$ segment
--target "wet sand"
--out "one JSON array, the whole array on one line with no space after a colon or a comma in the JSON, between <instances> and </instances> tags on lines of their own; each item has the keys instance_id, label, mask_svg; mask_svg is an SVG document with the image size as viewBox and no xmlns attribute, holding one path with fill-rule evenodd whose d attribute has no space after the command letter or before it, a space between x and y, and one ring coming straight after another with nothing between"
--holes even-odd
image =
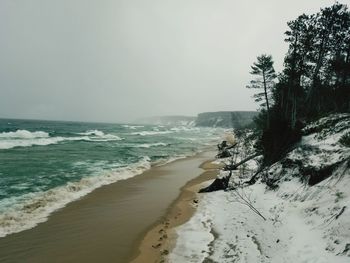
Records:
<instances>
[{"instance_id":1,"label":"wet sand","mask_svg":"<svg viewBox=\"0 0 350 263\"><path fill-rule=\"evenodd\" d=\"M131 263L162 263L167 261L167 256L171 251L175 245L177 236L175 230L175 228L189 220L194 213L197 206L200 201L198 192L201 187L203 187L203 183L216 178L218 172L218 168L221 168L221 165L212 164L210 160L207 160L200 165L200 168L204 170L201 175L187 182L186 185L181 188L181 192L177 199L172 204L169 208L166 215L161 221L156 223L147 233L140 243L137 254Z\"/></svg>"},{"instance_id":2,"label":"wet sand","mask_svg":"<svg viewBox=\"0 0 350 263\"><path fill-rule=\"evenodd\" d=\"M180 193L180 188L190 180L200 175L203 171L198 165L214 156L214 152L206 152L193 157L180 160L161 166L152 168L141 175L100 188L79 200L71 203L64 208L52 214L49 220L32 229L0 238L0 262L116 262L120 263L129 262L138 250L140 240L156 222L164 222L165 215L169 213L171 205Z\"/></svg>"}]
</instances>

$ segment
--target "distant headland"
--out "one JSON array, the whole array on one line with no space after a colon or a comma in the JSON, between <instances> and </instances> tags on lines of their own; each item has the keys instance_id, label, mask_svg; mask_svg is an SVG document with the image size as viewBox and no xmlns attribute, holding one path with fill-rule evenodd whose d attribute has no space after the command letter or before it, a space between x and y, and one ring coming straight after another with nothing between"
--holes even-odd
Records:
<instances>
[{"instance_id":1,"label":"distant headland","mask_svg":"<svg viewBox=\"0 0 350 263\"><path fill-rule=\"evenodd\" d=\"M255 111L220 111L216 112L208 112L200 113L196 116L183 116L179 115L167 116L157 116L139 119L134 122L141 124L173 125L195 126L202 127L212 127L233 128L237 128L244 127L251 124L254 118L259 114Z\"/></svg>"}]
</instances>

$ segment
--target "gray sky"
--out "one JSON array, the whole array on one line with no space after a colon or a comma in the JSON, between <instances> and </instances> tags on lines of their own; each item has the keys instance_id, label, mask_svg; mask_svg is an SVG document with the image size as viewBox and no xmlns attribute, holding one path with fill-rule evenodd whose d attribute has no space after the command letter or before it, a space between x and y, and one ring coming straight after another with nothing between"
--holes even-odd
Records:
<instances>
[{"instance_id":1,"label":"gray sky","mask_svg":"<svg viewBox=\"0 0 350 263\"><path fill-rule=\"evenodd\" d=\"M135 0L0 0L0 117L94 121L124 121L146 116L159 115L193 115L206 111L233 110L254 110L258 108L251 98L252 92L245 88L250 79L250 67L257 55L268 53L274 56L276 70L280 70L287 47L283 40L287 21L294 19L300 14L317 12L319 8L333 4L331 0ZM339 1L350 5L350 0Z\"/></svg>"}]
</instances>

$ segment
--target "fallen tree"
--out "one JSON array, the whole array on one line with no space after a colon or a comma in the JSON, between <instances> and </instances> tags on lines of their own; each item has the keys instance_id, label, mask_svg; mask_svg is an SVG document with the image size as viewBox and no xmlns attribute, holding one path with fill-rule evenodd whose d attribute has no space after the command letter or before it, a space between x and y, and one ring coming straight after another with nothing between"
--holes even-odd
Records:
<instances>
[{"instance_id":1,"label":"fallen tree","mask_svg":"<svg viewBox=\"0 0 350 263\"><path fill-rule=\"evenodd\" d=\"M229 145L228 146L227 141L221 141L223 142L217 145L218 149L218 154L215 156L218 158L224 158L231 157L234 153L231 152L232 149L236 147L237 143L231 144L233 145Z\"/></svg>"},{"instance_id":2,"label":"fallen tree","mask_svg":"<svg viewBox=\"0 0 350 263\"><path fill-rule=\"evenodd\" d=\"M250 160L254 159L255 158L261 154L256 153L252 155L235 164L232 164L225 166L224 170L229 171L230 171L229 175L226 176L221 178L216 178L213 183L206 187L199 190L199 193L207 192L211 192L220 190L224 190L227 189L229 182L230 179L232 175L232 171L237 169L237 168Z\"/></svg>"},{"instance_id":3,"label":"fallen tree","mask_svg":"<svg viewBox=\"0 0 350 263\"><path fill-rule=\"evenodd\" d=\"M244 184L252 185L255 184L256 180L257 182L258 176L265 168L265 166L262 166L262 167L258 169L255 173L250 179L249 181L244 182Z\"/></svg>"},{"instance_id":4,"label":"fallen tree","mask_svg":"<svg viewBox=\"0 0 350 263\"><path fill-rule=\"evenodd\" d=\"M230 171L235 170L240 166L250 160L255 158L261 154L256 153L252 155L251 155L239 162L235 164L226 165L224 168L225 171Z\"/></svg>"}]
</instances>

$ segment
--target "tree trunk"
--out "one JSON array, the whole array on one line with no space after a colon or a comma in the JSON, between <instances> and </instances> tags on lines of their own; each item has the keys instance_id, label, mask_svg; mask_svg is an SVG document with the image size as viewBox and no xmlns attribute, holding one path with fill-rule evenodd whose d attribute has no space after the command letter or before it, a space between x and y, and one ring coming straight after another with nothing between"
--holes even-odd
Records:
<instances>
[{"instance_id":1,"label":"tree trunk","mask_svg":"<svg viewBox=\"0 0 350 263\"><path fill-rule=\"evenodd\" d=\"M251 155L249 156L236 164L225 166L225 168L223 169L228 170L235 170L241 165L252 159L253 159L258 156L262 154L257 153L253 155Z\"/></svg>"},{"instance_id":2,"label":"tree trunk","mask_svg":"<svg viewBox=\"0 0 350 263\"><path fill-rule=\"evenodd\" d=\"M260 155L261 154L255 154L250 156L241 161L236 164L232 165L229 170L230 170L230 172L228 176L221 178L216 178L213 183L206 187L199 190L199 193L210 192L221 190L225 190L228 186L229 181L232 175L232 170L234 170L238 168L239 166L256 157Z\"/></svg>"},{"instance_id":3,"label":"tree trunk","mask_svg":"<svg viewBox=\"0 0 350 263\"><path fill-rule=\"evenodd\" d=\"M267 86L266 82L265 71L263 71L263 77L264 91L266 103L267 109L267 129L269 129L270 125L270 110L268 98L267 93Z\"/></svg>"}]
</instances>

